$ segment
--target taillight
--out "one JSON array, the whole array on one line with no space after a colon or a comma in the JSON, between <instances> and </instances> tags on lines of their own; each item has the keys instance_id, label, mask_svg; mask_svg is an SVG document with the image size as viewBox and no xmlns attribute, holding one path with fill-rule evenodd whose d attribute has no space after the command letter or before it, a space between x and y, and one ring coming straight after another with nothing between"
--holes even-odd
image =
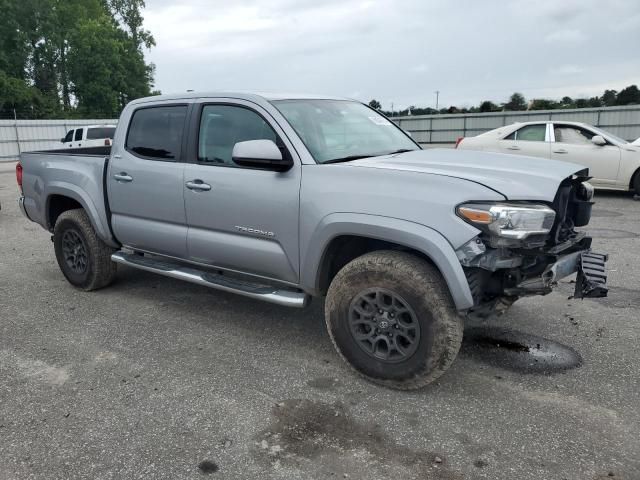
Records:
<instances>
[{"instance_id":1,"label":"taillight","mask_svg":"<svg viewBox=\"0 0 640 480\"><path fill-rule=\"evenodd\" d=\"M458 147L462 141L463 141L465 137L458 137L456 141L455 146L454 148L458 148Z\"/></svg>"},{"instance_id":2,"label":"taillight","mask_svg":"<svg viewBox=\"0 0 640 480\"><path fill-rule=\"evenodd\" d=\"M111 144L110 139L108 138L106 138L104 142L105 147L106 146L110 146Z\"/></svg>"},{"instance_id":3,"label":"taillight","mask_svg":"<svg viewBox=\"0 0 640 480\"><path fill-rule=\"evenodd\" d=\"M16 180L22 194L23 171L23 168L19 161L16 165Z\"/></svg>"}]
</instances>

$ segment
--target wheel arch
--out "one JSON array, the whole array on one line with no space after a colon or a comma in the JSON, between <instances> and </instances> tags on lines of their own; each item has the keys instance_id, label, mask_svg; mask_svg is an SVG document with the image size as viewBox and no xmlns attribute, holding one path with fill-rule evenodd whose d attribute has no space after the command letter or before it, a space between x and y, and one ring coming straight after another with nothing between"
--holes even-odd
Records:
<instances>
[{"instance_id":1,"label":"wheel arch","mask_svg":"<svg viewBox=\"0 0 640 480\"><path fill-rule=\"evenodd\" d=\"M301 273L301 283L303 287L317 295L324 295L331 281L339 269L354 258L371 251L387 249L406 251L414 254L433 264L440 271L446 282L450 293L458 310L465 310L473 306L473 300L466 277L453 248L439 232L426 226L403 220L373 215L361 214L338 213L325 217L312 236L312 240L308 246Z\"/></svg>"},{"instance_id":2,"label":"wheel arch","mask_svg":"<svg viewBox=\"0 0 640 480\"><path fill-rule=\"evenodd\" d=\"M60 214L66 211L77 208L82 208L87 214L92 226L98 235L104 242L113 247L117 246L111 235L105 218L101 218L100 214L91 198L83 191L80 188L69 184L56 182L49 185L46 199L44 217L49 231L53 231L56 221Z\"/></svg>"}]
</instances>

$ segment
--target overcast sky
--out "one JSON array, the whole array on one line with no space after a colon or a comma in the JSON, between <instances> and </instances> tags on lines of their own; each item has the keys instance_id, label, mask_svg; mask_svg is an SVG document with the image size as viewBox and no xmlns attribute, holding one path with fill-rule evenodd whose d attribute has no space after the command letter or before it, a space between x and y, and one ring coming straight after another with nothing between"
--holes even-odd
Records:
<instances>
[{"instance_id":1,"label":"overcast sky","mask_svg":"<svg viewBox=\"0 0 640 480\"><path fill-rule=\"evenodd\" d=\"M284 92L324 93L351 97L366 101L376 97L387 110L394 102L395 110L409 105L435 106L435 90L440 90L440 106L471 106L485 99L502 102L514 91L522 92L528 98L599 95L606 88L620 89L632 83L640 84L640 0L512 0L508 1L340 0L146 0L145 25L155 37L157 44L146 56L156 65L156 85L164 94L184 91L245 90Z\"/></svg>"}]
</instances>

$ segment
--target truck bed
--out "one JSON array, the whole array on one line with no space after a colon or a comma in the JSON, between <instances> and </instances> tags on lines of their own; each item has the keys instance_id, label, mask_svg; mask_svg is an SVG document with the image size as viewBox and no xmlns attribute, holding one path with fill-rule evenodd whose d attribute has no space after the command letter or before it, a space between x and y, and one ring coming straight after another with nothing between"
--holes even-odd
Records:
<instances>
[{"instance_id":1,"label":"truck bed","mask_svg":"<svg viewBox=\"0 0 640 480\"><path fill-rule=\"evenodd\" d=\"M87 211L94 227L99 236L113 246L118 246L111 233L109 209L105 181L111 147L107 146L26 152L20 154L20 162L23 167L23 206L25 214L32 220L51 232L54 227L52 220L48 218L46 212L50 211L46 202L56 201L56 195L67 197L76 202Z\"/></svg>"}]
</instances>

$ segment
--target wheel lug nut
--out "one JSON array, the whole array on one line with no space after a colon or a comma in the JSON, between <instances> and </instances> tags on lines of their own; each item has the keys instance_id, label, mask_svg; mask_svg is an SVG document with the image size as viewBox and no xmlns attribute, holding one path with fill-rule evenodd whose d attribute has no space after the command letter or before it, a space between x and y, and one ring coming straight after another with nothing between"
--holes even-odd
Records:
<instances>
[{"instance_id":1,"label":"wheel lug nut","mask_svg":"<svg viewBox=\"0 0 640 480\"><path fill-rule=\"evenodd\" d=\"M378 311L379 314L382 314L383 312L382 308L381 310L380 308Z\"/></svg>"}]
</instances>

